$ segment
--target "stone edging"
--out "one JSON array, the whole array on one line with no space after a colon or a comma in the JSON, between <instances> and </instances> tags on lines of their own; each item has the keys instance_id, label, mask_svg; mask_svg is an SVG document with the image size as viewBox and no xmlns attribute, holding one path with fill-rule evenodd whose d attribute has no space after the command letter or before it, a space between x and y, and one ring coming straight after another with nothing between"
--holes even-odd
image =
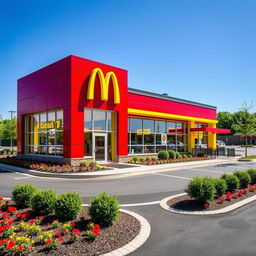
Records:
<instances>
[{"instance_id":1,"label":"stone edging","mask_svg":"<svg viewBox=\"0 0 256 256\"><path fill-rule=\"evenodd\" d=\"M145 218L138 214L134 212L122 209L119 210L122 212L128 214L137 219L140 223L141 228L139 234L131 241L122 247L102 255L100 256L122 256L127 255L136 250L145 243L148 238L150 235L151 231L151 227L149 223ZM11 200L11 198L4 198L4 200ZM82 206L88 206L88 204L82 204Z\"/></svg>"},{"instance_id":2,"label":"stone edging","mask_svg":"<svg viewBox=\"0 0 256 256\"><path fill-rule=\"evenodd\" d=\"M137 219L140 223L141 227L139 234L130 242L122 247L119 248L115 250L102 255L103 256L122 256L127 255L134 251L144 244L148 238L151 232L151 228L149 223L145 218L138 214L127 210L121 209L120 211L130 215Z\"/></svg>"},{"instance_id":3,"label":"stone edging","mask_svg":"<svg viewBox=\"0 0 256 256\"><path fill-rule=\"evenodd\" d=\"M256 195L253 196L245 199L233 204L228 206L221 209L209 211L184 211L175 209L168 206L167 203L170 200L176 197L186 195L186 193L182 193L180 194L179 194L162 199L160 203L160 206L164 209L171 212L179 214L190 215L209 215L222 214L230 212L247 204L256 200Z\"/></svg>"}]
</instances>

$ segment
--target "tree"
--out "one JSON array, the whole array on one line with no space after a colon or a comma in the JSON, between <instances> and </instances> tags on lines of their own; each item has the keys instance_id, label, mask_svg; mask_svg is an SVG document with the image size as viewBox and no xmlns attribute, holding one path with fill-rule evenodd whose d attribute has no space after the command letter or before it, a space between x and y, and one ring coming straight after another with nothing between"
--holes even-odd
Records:
<instances>
[{"instance_id":1,"label":"tree","mask_svg":"<svg viewBox=\"0 0 256 256\"><path fill-rule=\"evenodd\" d=\"M16 122L16 118L14 118L10 120L3 120L0 124L0 139L7 139L12 141L17 138L17 134L16 136L17 131ZM13 146L12 144L11 147Z\"/></svg>"},{"instance_id":2,"label":"tree","mask_svg":"<svg viewBox=\"0 0 256 256\"><path fill-rule=\"evenodd\" d=\"M219 128L226 129L230 129L232 134L234 134L235 131L232 129L234 122L233 114L229 112L225 111L223 112L218 112L217 117L218 122L217 127Z\"/></svg>"},{"instance_id":3,"label":"tree","mask_svg":"<svg viewBox=\"0 0 256 256\"><path fill-rule=\"evenodd\" d=\"M252 106L249 106L245 103L244 103L241 108L239 112L235 113L234 123L233 128L238 134L245 137L245 155L247 158L247 151L248 137L252 136L256 134L256 115L249 112L251 110Z\"/></svg>"}]
</instances>

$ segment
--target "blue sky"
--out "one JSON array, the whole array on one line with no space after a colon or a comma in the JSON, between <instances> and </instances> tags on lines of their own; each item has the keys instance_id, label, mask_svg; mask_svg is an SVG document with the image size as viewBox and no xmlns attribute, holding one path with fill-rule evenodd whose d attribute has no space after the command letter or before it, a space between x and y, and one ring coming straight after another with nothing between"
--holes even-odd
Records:
<instances>
[{"instance_id":1,"label":"blue sky","mask_svg":"<svg viewBox=\"0 0 256 256\"><path fill-rule=\"evenodd\" d=\"M142 1L130 0L88 1L84 0L56 1L19 1L2 1L0 11L0 52L1 60L0 65L1 75L0 90L1 94L0 107L0 115L9 118L8 110L16 108L16 80L21 77L59 59L71 54L77 55L127 69L129 73L129 86L158 93L167 93L172 96L201 102L217 106L219 111L237 111L243 102L251 102L255 99L256 75L256 0L168 0Z\"/></svg>"}]
</instances>

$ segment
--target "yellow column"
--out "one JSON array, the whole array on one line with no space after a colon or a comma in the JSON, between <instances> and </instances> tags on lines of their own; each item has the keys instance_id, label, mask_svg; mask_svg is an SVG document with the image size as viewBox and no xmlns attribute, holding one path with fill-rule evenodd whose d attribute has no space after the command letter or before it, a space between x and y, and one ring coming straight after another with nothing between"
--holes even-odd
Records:
<instances>
[{"instance_id":1,"label":"yellow column","mask_svg":"<svg viewBox=\"0 0 256 256\"><path fill-rule=\"evenodd\" d=\"M216 149L216 133L209 132L208 135L208 148ZM216 128L216 124L214 123L210 123L207 125L211 128Z\"/></svg>"},{"instance_id":2,"label":"yellow column","mask_svg":"<svg viewBox=\"0 0 256 256\"><path fill-rule=\"evenodd\" d=\"M191 128L195 128L195 121L192 121L192 120L188 122L188 150L191 154L192 153L192 149L195 148L195 133L190 131Z\"/></svg>"},{"instance_id":3,"label":"yellow column","mask_svg":"<svg viewBox=\"0 0 256 256\"><path fill-rule=\"evenodd\" d=\"M111 112L111 128L114 132L111 133L111 157L112 159L110 160L114 161L116 160L116 114L115 112Z\"/></svg>"}]
</instances>

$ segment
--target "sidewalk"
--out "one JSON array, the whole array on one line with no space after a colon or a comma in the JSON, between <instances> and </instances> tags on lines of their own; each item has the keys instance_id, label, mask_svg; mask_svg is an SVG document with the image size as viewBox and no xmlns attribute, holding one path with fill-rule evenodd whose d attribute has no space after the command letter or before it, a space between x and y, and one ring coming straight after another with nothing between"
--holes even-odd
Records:
<instances>
[{"instance_id":1,"label":"sidewalk","mask_svg":"<svg viewBox=\"0 0 256 256\"><path fill-rule=\"evenodd\" d=\"M157 165L148 165L138 166L131 168L131 164L126 164L128 168L105 170L95 171L80 173L54 173L42 172L24 168L11 166L10 165L0 164L0 168L4 170L8 170L10 171L23 173L29 175L40 177L56 178L73 179L78 179L101 178L115 178L131 176L147 174L149 173L164 172L175 170L182 169L182 167L189 168L199 167L218 164L223 164L237 162L237 158L220 158L215 160L206 160L190 162L176 163Z\"/></svg>"}]
</instances>

